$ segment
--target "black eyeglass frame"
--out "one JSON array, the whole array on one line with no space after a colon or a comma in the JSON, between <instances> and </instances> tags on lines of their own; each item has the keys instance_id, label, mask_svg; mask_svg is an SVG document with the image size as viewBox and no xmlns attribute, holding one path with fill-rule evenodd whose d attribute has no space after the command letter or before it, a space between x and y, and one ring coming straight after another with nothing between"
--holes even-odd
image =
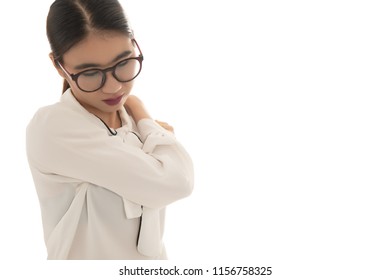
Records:
<instances>
[{"instance_id":1,"label":"black eyeglass frame","mask_svg":"<svg viewBox=\"0 0 390 280\"><path fill-rule=\"evenodd\" d=\"M134 42L138 50L140 55L137 57L131 57L120 61L113 66L108 68L103 69L95 68L88 69L80 72L79 73L71 74L66 70L58 60L56 62L60 67L76 84L81 91L86 92L94 92L100 89L105 85L106 79L106 73L108 72L112 72L113 77L118 81L123 83L132 81L133 80L139 75L142 69L142 63L144 59L144 57L140 48L136 40L132 38L132 42ZM78 77L84 73L86 72L93 71L93 70L102 72L103 76L101 84L97 89L89 91L81 88L78 83ZM140 64L140 68L138 72L132 79L123 81L118 78L115 73L115 68L120 64L126 61L130 61L131 60L137 60Z\"/></svg>"}]
</instances>

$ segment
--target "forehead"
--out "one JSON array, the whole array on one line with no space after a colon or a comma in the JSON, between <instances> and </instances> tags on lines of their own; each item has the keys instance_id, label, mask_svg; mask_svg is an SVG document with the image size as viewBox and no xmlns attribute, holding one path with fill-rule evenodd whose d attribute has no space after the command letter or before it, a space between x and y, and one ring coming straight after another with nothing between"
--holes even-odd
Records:
<instances>
[{"instance_id":1,"label":"forehead","mask_svg":"<svg viewBox=\"0 0 390 280\"><path fill-rule=\"evenodd\" d=\"M74 46L68 51L64 55L64 64L70 67L74 67L77 65L84 63L93 63L101 65L106 65L110 64L115 57L125 51L133 50L130 38L126 35L113 32L106 32L104 33L91 33L83 40Z\"/></svg>"}]
</instances>

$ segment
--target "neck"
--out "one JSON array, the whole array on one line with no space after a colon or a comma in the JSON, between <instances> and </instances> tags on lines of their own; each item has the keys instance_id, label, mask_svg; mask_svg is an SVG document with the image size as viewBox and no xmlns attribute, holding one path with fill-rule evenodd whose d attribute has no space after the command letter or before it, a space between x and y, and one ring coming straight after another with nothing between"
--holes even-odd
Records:
<instances>
[{"instance_id":1,"label":"neck","mask_svg":"<svg viewBox=\"0 0 390 280\"><path fill-rule=\"evenodd\" d=\"M118 111L114 111L116 112L104 113L97 114L95 115L101 119L101 120L105 122L106 125L112 128L116 129L122 126L122 123Z\"/></svg>"},{"instance_id":2,"label":"neck","mask_svg":"<svg viewBox=\"0 0 390 280\"><path fill-rule=\"evenodd\" d=\"M109 127L116 129L122 126L122 122L118 111L110 112L104 112L97 109L83 102L76 97L72 92L73 95L76 99L89 113L93 114L101 120Z\"/></svg>"}]
</instances>

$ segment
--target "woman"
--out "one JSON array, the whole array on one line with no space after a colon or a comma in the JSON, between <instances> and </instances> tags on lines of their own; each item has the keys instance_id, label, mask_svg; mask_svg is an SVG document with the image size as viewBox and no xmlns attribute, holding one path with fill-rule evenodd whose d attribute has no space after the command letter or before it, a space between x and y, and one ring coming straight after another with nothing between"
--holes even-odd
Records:
<instances>
[{"instance_id":1,"label":"woman","mask_svg":"<svg viewBox=\"0 0 390 280\"><path fill-rule=\"evenodd\" d=\"M165 206L191 194L193 186L193 169L190 157L174 137L172 128L167 124L153 121L140 100L130 94L134 80L141 71L143 55L129 27L123 11L117 0L56 0L51 6L47 20L47 35L52 50L50 57L57 71L64 79L64 91L60 101L53 105L42 108L36 113L27 128L27 155L40 202L48 259L165 259L166 255L162 239L164 224Z\"/></svg>"}]
</instances>

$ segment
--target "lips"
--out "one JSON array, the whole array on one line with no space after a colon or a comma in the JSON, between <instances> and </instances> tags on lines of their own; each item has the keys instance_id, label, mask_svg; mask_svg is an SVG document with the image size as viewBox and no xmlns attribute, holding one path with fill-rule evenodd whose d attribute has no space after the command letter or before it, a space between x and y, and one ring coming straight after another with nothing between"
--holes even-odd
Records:
<instances>
[{"instance_id":1,"label":"lips","mask_svg":"<svg viewBox=\"0 0 390 280\"><path fill-rule=\"evenodd\" d=\"M112 106L116 105L120 103L123 97L123 95L121 95L121 96L113 98L103 100L103 102L104 102L109 105Z\"/></svg>"}]
</instances>

